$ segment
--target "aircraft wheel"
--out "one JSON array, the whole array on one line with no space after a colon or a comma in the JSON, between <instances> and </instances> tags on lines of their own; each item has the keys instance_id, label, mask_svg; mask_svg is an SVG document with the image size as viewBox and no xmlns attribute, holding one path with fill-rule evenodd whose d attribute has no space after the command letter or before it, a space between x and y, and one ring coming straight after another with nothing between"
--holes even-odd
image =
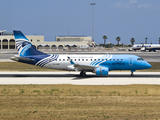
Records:
<instances>
[{"instance_id":1,"label":"aircraft wheel","mask_svg":"<svg viewBox=\"0 0 160 120\"><path fill-rule=\"evenodd\" d=\"M85 77L86 75L87 74L83 71L81 71L80 74L80 76Z\"/></svg>"},{"instance_id":2,"label":"aircraft wheel","mask_svg":"<svg viewBox=\"0 0 160 120\"><path fill-rule=\"evenodd\" d=\"M134 75L132 71L131 73L131 77L134 77Z\"/></svg>"},{"instance_id":3,"label":"aircraft wheel","mask_svg":"<svg viewBox=\"0 0 160 120\"><path fill-rule=\"evenodd\" d=\"M131 74L131 77L134 77L134 74Z\"/></svg>"}]
</instances>

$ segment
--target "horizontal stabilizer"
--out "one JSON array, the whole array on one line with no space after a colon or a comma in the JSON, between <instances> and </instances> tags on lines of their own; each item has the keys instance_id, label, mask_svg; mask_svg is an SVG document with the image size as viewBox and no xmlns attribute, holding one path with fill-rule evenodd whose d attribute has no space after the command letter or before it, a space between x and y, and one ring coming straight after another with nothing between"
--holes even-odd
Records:
<instances>
[{"instance_id":1,"label":"horizontal stabilizer","mask_svg":"<svg viewBox=\"0 0 160 120\"><path fill-rule=\"evenodd\" d=\"M28 61L29 62L30 61L34 61L34 59L30 59L22 57L12 57L9 59L16 61L23 60L24 61Z\"/></svg>"}]
</instances>

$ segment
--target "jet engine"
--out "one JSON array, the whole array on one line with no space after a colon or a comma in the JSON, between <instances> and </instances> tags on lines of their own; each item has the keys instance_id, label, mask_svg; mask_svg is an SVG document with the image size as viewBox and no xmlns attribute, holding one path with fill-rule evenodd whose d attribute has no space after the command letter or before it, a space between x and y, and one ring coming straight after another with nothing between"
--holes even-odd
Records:
<instances>
[{"instance_id":1,"label":"jet engine","mask_svg":"<svg viewBox=\"0 0 160 120\"><path fill-rule=\"evenodd\" d=\"M142 46L141 51L146 51L146 49L147 48L143 47Z\"/></svg>"},{"instance_id":2,"label":"jet engine","mask_svg":"<svg viewBox=\"0 0 160 120\"><path fill-rule=\"evenodd\" d=\"M100 68L95 68L94 74L95 72L96 74L97 75L108 75L108 70L109 72L108 68L104 67L98 67Z\"/></svg>"},{"instance_id":3,"label":"jet engine","mask_svg":"<svg viewBox=\"0 0 160 120\"><path fill-rule=\"evenodd\" d=\"M68 66L67 65L67 70L71 71L75 71L75 67L72 65Z\"/></svg>"}]
</instances>

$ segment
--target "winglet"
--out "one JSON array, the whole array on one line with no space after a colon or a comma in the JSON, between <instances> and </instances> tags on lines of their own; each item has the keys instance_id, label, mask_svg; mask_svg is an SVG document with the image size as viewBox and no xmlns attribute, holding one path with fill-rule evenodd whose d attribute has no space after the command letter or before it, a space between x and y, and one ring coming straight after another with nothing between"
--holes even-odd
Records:
<instances>
[{"instance_id":1,"label":"winglet","mask_svg":"<svg viewBox=\"0 0 160 120\"><path fill-rule=\"evenodd\" d=\"M75 65L75 64L72 60L72 58L71 60L69 56L68 59L69 59L71 64Z\"/></svg>"}]
</instances>

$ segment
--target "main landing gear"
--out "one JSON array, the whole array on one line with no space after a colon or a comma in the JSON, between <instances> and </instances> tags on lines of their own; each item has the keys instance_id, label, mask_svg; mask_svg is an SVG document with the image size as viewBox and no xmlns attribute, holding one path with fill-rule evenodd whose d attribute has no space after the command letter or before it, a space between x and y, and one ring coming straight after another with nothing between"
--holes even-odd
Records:
<instances>
[{"instance_id":1,"label":"main landing gear","mask_svg":"<svg viewBox=\"0 0 160 120\"><path fill-rule=\"evenodd\" d=\"M86 72L85 71L81 71L80 74L80 76L85 77L86 76Z\"/></svg>"},{"instance_id":2,"label":"main landing gear","mask_svg":"<svg viewBox=\"0 0 160 120\"><path fill-rule=\"evenodd\" d=\"M135 77L134 76L133 72L135 72L135 70L131 70L131 77Z\"/></svg>"}]
</instances>

